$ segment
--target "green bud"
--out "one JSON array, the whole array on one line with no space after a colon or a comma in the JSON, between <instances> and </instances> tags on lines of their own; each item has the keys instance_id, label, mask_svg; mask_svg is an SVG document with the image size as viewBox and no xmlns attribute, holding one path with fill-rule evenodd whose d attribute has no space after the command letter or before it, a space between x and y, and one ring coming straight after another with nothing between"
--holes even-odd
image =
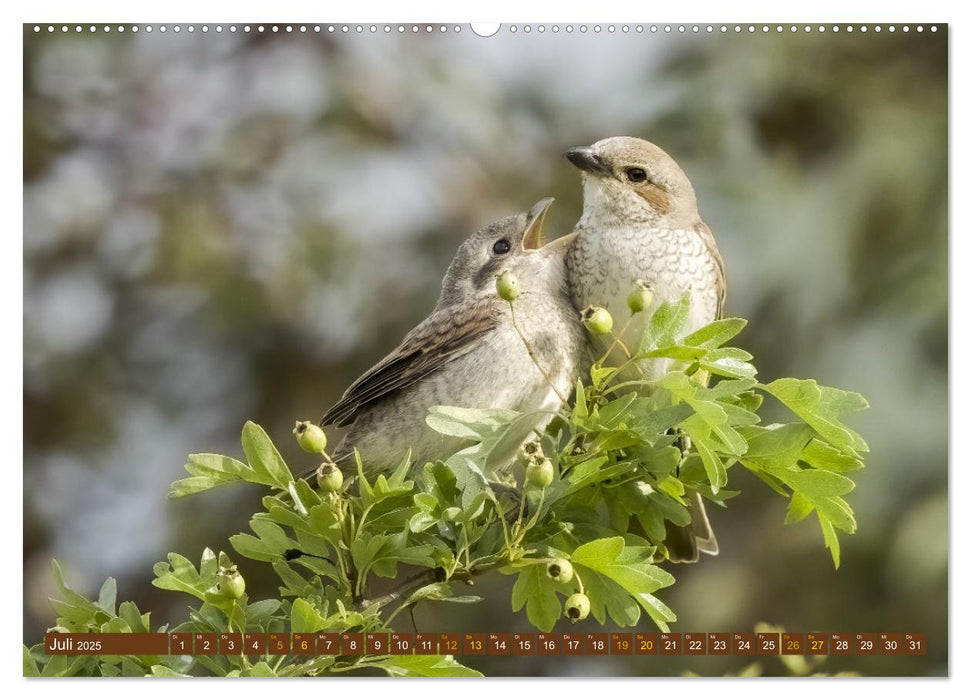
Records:
<instances>
[{"instance_id":1,"label":"green bud","mask_svg":"<svg viewBox=\"0 0 971 700\"><path fill-rule=\"evenodd\" d=\"M339 491L343 483L343 476L341 471L332 462L324 462L317 469L316 476L318 485L323 492L328 493L333 493Z\"/></svg>"},{"instance_id":2,"label":"green bud","mask_svg":"<svg viewBox=\"0 0 971 700\"><path fill-rule=\"evenodd\" d=\"M573 622L577 622L583 620L589 615L590 609L590 602L587 596L581 593L577 593L570 596L565 602L564 611L565 616Z\"/></svg>"},{"instance_id":3,"label":"green bud","mask_svg":"<svg viewBox=\"0 0 971 700\"><path fill-rule=\"evenodd\" d=\"M237 599L243 596L245 589L245 581L235 565L230 567L220 569L218 576L218 589L221 594Z\"/></svg>"},{"instance_id":4,"label":"green bud","mask_svg":"<svg viewBox=\"0 0 971 700\"><path fill-rule=\"evenodd\" d=\"M552 483L554 476L554 468L551 461L547 458L537 455L530 459L525 471L525 477L527 485L537 488L545 488Z\"/></svg>"},{"instance_id":5,"label":"green bud","mask_svg":"<svg viewBox=\"0 0 971 700\"><path fill-rule=\"evenodd\" d=\"M606 309L601 307L588 306L582 313L582 320L584 325L591 333L599 335L609 334L613 327L613 322L612 317Z\"/></svg>"},{"instance_id":6,"label":"green bud","mask_svg":"<svg viewBox=\"0 0 971 700\"><path fill-rule=\"evenodd\" d=\"M297 421L292 432L301 448L306 451L313 454L323 454L327 445L327 439L326 434L321 427L309 421Z\"/></svg>"},{"instance_id":7,"label":"green bud","mask_svg":"<svg viewBox=\"0 0 971 700\"><path fill-rule=\"evenodd\" d=\"M555 558L547 566L547 575L552 579L558 582L566 583L572 580L574 573L572 565L568 560L561 558Z\"/></svg>"},{"instance_id":8,"label":"green bud","mask_svg":"<svg viewBox=\"0 0 971 700\"><path fill-rule=\"evenodd\" d=\"M638 313L651 306L654 300L654 293L652 287L644 281L637 281L634 286L627 299L627 304L632 314Z\"/></svg>"},{"instance_id":9,"label":"green bud","mask_svg":"<svg viewBox=\"0 0 971 700\"><path fill-rule=\"evenodd\" d=\"M506 271L496 277L496 286L497 292L501 299L511 302L518 298L521 294L521 288L518 280L516 276L510 272Z\"/></svg>"}]
</instances>

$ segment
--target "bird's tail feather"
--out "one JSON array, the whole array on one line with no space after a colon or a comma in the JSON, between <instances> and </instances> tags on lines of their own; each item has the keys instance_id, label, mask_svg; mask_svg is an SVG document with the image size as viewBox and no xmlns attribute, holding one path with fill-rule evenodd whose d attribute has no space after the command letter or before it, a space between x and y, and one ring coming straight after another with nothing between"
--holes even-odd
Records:
<instances>
[{"instance_id":1,"label":"bird's tail feather","mask_svg":"<svg viewBox=\"0 0 971 700\"><path fill-rule=\"evenodd\" d=\"M712 555L717 555L719 551L718 544L708 519L704 503L699 493L694 492L689 495L688 511L691 516L691 521L688 525L680 526L667 522L665 545L667 547L669 560L676 563L692 563L697 562L701 553Z\"/></svg>"}]
</instances>

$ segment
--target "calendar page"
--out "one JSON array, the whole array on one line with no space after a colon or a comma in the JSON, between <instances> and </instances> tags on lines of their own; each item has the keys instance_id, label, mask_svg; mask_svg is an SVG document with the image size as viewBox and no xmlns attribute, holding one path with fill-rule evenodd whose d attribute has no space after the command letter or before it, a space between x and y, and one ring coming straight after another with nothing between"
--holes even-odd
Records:
<instances>
[{"instance_id":1,"label":"calendar page","mask_svg":"<svg viewBox=\"0 0 971 700\"><path fill-rule=\"evenodd\" d=\"M24 676L168 677L549 676L946 676L948 672L948 24L940 23L797 24L505 23L172 23L24 24L23 29L23 434Z\"/></svg>"}]
</instances>

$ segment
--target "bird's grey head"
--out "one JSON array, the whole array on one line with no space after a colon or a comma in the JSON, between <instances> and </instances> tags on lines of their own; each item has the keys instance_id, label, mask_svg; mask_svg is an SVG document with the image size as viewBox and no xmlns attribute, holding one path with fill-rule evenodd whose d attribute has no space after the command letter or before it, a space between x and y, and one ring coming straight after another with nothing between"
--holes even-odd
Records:
<instances>
[{"instance_id":1,"label":"bird's grey head","mask_svg":"<svg viewBox=\"0 0 971 700\"><path fill-rule=\"evenodd\" d=\"M694 190L685 173L667 153L653 143L633 137L612 137L596 142L592 146L571 148L563 155L583 172L584 194L584 218L590 219L592 224L600 225L637 223L670 228L688 228L700 222Z\"/></svg>"},{"instance_id":2,"label":"bird's grey head","mask_svg":"<svg viewBox=\"0 0 971 700\"><path fill-rule=\"evenodd\" d=\"M548 198L536 203L529 212L507 217L486 226L469 237L460 247L445 275L439 305L449 305L477 296L496 295L495 277L507 270L517 275L528 290L531 278L536 284L543 284L543 277L549 270L563 266L549 263L562 262L572 236L561 237L543 246L543 228L546 216L553 199Z\"/></svg>"}]
</instances>

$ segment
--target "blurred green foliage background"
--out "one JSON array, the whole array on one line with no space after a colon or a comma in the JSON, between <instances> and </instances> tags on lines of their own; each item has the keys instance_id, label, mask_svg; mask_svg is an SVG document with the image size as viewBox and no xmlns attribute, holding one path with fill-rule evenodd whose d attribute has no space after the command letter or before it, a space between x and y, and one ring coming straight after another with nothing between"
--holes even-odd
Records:
<instances>
[{"instance_id":1,"label":"blurred green foliage background","mask_svg":"<svg viewBox=\"0 0 971 700\"><path fill-rule=\"evenodd\" d=\"M831 657L822 670L901 675L947 673L947 245L948 137L947 30L903 33L659 34L536 29L480 38L468 31L328 33L106 33L24 33L24 493L25 641L35 642L51 622L49 559L58 557L76 588L91 594L109 574L119 579L119 595L153 611L154 624L183 616L186 601L150 588L151 565L172 548L196 559L203 546L223 549L257 506L258 491L239 489L168 503L164 494L190 452L238 453L238 433L247 418L264 425L294 465L311 466L287 436L295 418L318 418L356 376L385 354L434 304L445 267L460 242L479 226L555 195L552 230L567 234L581 207L577 173L559 156L565 148L612 135L638 135L660 144L680 162L695 185L703 217L716 234L728 267L728 313L751 319L739 343L754 353L764 379L795 375L862 392L873 407L853 422L873 449L851 500L860 532L844 541L843 567L835 572L813 521L783 527L785 504L737 467L730 477L743 494L712 516L723 552L695 566L673 567L678 582L665 599L680 616L680 631L749 631L759 620L801 630L927 632L927 657ZM737 672L745 662L730 657L576 658L482 661L474 666L491 674L649 674ZM419 630L526 630L526 618L508 613L509 579L496 576L476 584L490 602L476 606L417 608ZM258 564L243 564L251 592L275 593ZM765 673L785 672L770 660Z\"/></svg>"}]
</instances>

